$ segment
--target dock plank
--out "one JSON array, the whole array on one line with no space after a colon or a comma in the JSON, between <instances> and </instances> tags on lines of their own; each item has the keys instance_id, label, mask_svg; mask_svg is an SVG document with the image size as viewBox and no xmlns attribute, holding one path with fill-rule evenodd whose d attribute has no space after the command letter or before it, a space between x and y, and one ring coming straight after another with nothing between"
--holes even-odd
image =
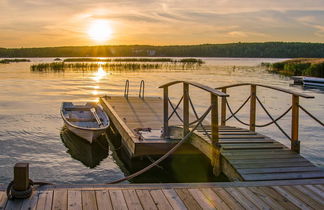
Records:
<instances>
[{"instance_id":1,"label":"dock plank","mask_svg":"<svg viewBox=\"0 0 324 210\"><path fill-rule=\"evenodd\" d=\"M222 188L213 188L213 191L221 198L222 198L227 205L232 209L244 209L242 205L230 194Z\"/></svg>"},{"instance_id":2,"label":"dock plank","mask_svg":"<svg viewBox=\"0 0 324 210\"><path fill-rule=\"evenodd\" d=\"M82 200L81 191L73 190L68 190L68 210L75 210L82 209Z\"/></svg>"},{"instance_id":3,"label":"dock plank","mask_svg":"<svg viewBox=\"0 0 324 210\"><path fill-rule=\"evenodd\" d=\"M256 205L254 204L249 200L241 193L240 192L239 190L235 188L229 187L230 188L225 188L226 191L234 197L234 199L235 199L246 209L251 209L256 210L258 209Z\"/></svg>"},{"instance_id":4,"label":"dock plank","mask_svg":"<svg viewBox=\"0 0 324 210\"><path fill-rule=\"evenodd\" d=\"M139 210L143 209L143 208L137 195L135 190L131 189L129 190L123 190L124 197L128 207L128 209L133 210Z\"/></svg>"},{"instance_id":5,"label":"dock plank","mask_svg":"<svg viewBox=\"0 0 324 210\"><path fill-rule=\"evenodd\" d=\"M202 208L198 203L193 197L187 189L176 189L176 191L179 196L189 210L195 210L202 209Z\"/></svg>"},{"instance_id":6,"label":"dock plank","mask_svg":"<svg viewBox=\"0 0 324 210\"><path fill-rule=\"evenodd\" d=\"M34 191L31 196L30 198L26 199L25 198L21 207L21 210L34 210L36 209L38 200L39 192L35 191Z\"/></svg>"},{"instance_id":7,"label":"dock plank","mask_svg":"<svg viewBox=\"0 0 324 210\"><path fill-rule=\"evenodd\" d=\"M53 191L42 191L39 195L39 196L36 209L38 210L42 210L51 209L52 207Z\"/></svg>"},{"instance_id":8,"label":"dock plank","mask_svg":"<svg viewBox=\"0 0 324 210\"><path fill-rule=\"evenodd\" d=\"M215 208L211 202L207 198L199 189L190 189L188 190L198 203L203 209L213 209Z\"/></svg>"},{"instance_id":9,"label":"dock plank","mask_svg":"<svg viewBox=\"0 0 324 210\"><path fill-rule=\"evenodd\" d=\"M146 210L147 209L152 210L156 210L157 208L155 203L149 192L149 190L136 190L136 192L141 203L143 208Z\"/></svg>"},{"instance_id":10,"label":"dock plank","mask_svg":"<svg viewBox=\"0 0 324 210\"><path fill-rule=\"evenodd\" d=\"M187 209L183 202L182 201L179 197L175 190L171 189L164 189L162 190L166 198L167 198L173 209L178 210L182 210Z\"/></svg>"},{"instance_id":11,"label":"dock plank","mask_svg":"<svg viewBox=\"0 0 324 210\"><path fill-rule=\"evenodd\" d=\"M281 186L280 187L278 186L273 186L275 187L271 187L274 189L283 196L289 200L293 203L298 207L302 209L308 210L312 209L309 205L300 200L288 192Z\"/></svg>"},{"instance_id":12,"label":"dock plank","mask_svg":"<svg viewBox=\"0 0 324 210\"><path fill-rule=\"evenodd\" d=\"M210 188L202 188L200 189L202 192L206 197L213 205L216 209L230 210L230 207Z\"/></svg>"},{"instance_id":13,"label":"dock plank","mask_svg":"<svg viewBox=\"0 0 324 210\"><path fill-rule=\"evenodd\" d=\"M117 190L118 189L114 190L110 190L109 193L111 198L111 202L113 207L113 209L118 210L126 210L128 209L127 206L125 199L121 190Z\"/></svg>"},{"instance_id":14,"label":"dock plank","mask_svg":"<svg viewBox=\"0 0 324 210\"><path fill-rule=\"evenodd\" d=\"M52 209L55 210L66 210L68 206L67 199L68 201L67 190L55 190L53 196L53 205Z\"/></svg>"},{"instance_id":15,"label":"dock plank","mask_svg":"<svg viewBox=\"0 0 324 210\"><path fill-rule=\"evenodd\" d=\"M5 206L7 201L7 197L5 192L1 192L0 190L0 210L3 210Z\"/></svg>"},{"instance_id":16,"label":"dock plank","mask_svg":"<svg viewBox=\"0 0 324 210\"><path fill-rule=\"evenodd\" d=\"M94 191L90 191L86 190L88 191L82 191L82 195L81 193L82 199L82 209L85 210L94 210L98 209L96 199L95 193Z\"/></svg>"},{"instance_id":17,"label":"dock plank","mask_svg":"<svg viewBox=\"0 0 324 210\"><path fill-rule=\"evenodd\" d=\"M162 210L165 209L172 209L172 208L165 196L161 190L151 190L150 193L158 209Z\"/></svg>"},{"instance_id":18,"label":"dock plank","mask_svg":"<svg viewBox=\"0 0 324 210\"><path fill-rule=\"evenodd\" d=\"M111 202L111 201L108 190L100 190L95 192L96 194L96 198L98 209L99 210L112 210L113 208Z\"/></svg>"}]
</instances>

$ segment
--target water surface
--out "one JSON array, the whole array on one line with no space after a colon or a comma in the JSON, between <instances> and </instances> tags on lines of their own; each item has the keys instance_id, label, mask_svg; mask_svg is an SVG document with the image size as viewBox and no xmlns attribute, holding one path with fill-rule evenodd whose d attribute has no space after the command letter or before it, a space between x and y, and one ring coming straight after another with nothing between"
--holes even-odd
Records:
<instances>
[{"instance_id":1,"label":"water surface","mask_svg":"<svg viewBox=\"0 0 324 210\"><path fill-rule=\"evenodd\" d=\"M90 101L97 101L100 95L122 95L126 78L130 80L130 95L137 95L140 82L143 78L146 83L145 96L162 96L162 91L158 86L174 80L185 80L197 82L214 87L244 82L251 82L272 85L314 95L316 99L301 99L301 104L323 121L324 119L324 97L323 92L316 90L305 90L299 87L288 86L292 82L287 78L270 74L258 65L262 62L272 62L280 59L205 58L205 67L199 70L181 71L166 71L112 72L106 71L88 72L36 73L30 72L29 67L31 63L21 63L0 65L0 184L8 183L11 179L13 165L17 162L29 162L31 166L31 175L34 180L45 180L57 183L99 183L108 182L125 175L114 159L111 150L102 152L99 161L94 159L95 164L90 167L86 165L80 154L72 154L66 146L70 142L64 143L61 138L63 124L59 112L61 101L85 102ZM320 127L312 120L301 112L300 129L301 151L302 155L321 167L324 167L324 128ZM274 116L278 116L290 106L291 100L289 95L260 88L258 94ZM191 92L193 100L197 106L198 110L201 114L209 104L209 96L192 87ZM249 88L236 88L230 91L230 101L234 108L239 106L249 94ZM257 130L278 140L289 146L289 141L273 126ZM279 122L290 134L290 114ZM270 121L258 106L258 122L263 123ZM170 90L174 102L181 91L179 86ZM31 62L51 62L53 58L33 58ZM243 120L248 121L248 106L239 115ZM236 121L231 120L228 124L239 125ZM85 146L85 150L89 151L92 149Z\"/></svg>"}]
</instances>

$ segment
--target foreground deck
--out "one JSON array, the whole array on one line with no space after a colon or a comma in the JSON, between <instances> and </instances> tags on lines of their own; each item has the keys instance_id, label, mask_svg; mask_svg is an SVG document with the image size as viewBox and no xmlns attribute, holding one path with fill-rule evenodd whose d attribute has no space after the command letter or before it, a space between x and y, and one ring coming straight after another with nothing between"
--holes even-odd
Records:
<instances>
[{"instance_id":1,"label":"foreground deck","mask_svg":"<svg viewBox=\"0 0 324 210\"><path fill-rule=\"evenodd\" d=\"M250 182L248 187L246 183L214 183L192 184L150 184L146 185L140 184L132 184L105 186L80 186L76 185L64 186L56 186L44 187L34 192L31 198L24 200L13 200L7 201L5 192L0 191L0 209L27 209L85 209L98 210L105 209L318 209L324 209L324 180L305 181L301 180L300 181L280 182Z\"/></svg>"},{"instance_id":2,"label":"foreground deck","mask_svg":"<svg viewBox=\"0 0 324 210\"><path fill-rule=\"evenodd\" d=\"M287 180L324 178L324 171L314 165L306 159L277 141L253 131L245 129L227 126L219 126L219 143L221 146L221 163L222 171L230 180L245 181ZM117 130L123 138L122 142L131 157L146 155L163 155L173 147L180 139L163 139L161 136L161 129L163 122L163 103L161 98L155 97L149 97L142 99L135 97L126 98L121 96L100 98L104 108ZM201 129L198 129L191 139L190 143L204 154L211 160L213 159L213 149L211 141ZM152 128L151 132L135 132L140 128ZM180 121L170 120L170 124L179 124ZM211 130L210 126L204 126L210 135Z\"/></svg>"}]
</instances>

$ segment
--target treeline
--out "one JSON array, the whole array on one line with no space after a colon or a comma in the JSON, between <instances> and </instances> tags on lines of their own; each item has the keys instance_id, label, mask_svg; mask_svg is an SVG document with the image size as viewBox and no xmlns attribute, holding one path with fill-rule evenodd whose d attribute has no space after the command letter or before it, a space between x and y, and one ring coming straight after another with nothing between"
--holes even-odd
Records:
<instances>
[{"instance_id":1,"label":"treeline","mask_svg":"<svg viewBox=\"0 0 324 210\"><path fill-rule=\"evenodd\" d=\"M267 42L265 43L242 43L220 44L187 45L177 46L160 46L138 45L105 46L83 46L32 48L0 48L0 57L134 57L138 56L145 57L253 57L276 58L295 58L299 57L314 58L320 58L324 57L324 43L311 43L289 42Z\"/></svg>"}]
</instances>

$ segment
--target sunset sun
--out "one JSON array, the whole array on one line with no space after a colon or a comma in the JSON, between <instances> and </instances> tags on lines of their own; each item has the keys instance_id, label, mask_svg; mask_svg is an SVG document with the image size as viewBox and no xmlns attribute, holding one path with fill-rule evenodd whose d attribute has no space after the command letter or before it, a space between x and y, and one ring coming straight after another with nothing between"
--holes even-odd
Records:
<instances>
[{"instance_id":1,"label":"sunset sun","mask_svg":"<svg viewBox=\"0 0 324 210\"><path fill-rule=\"evenodd\" d=\"M97 42L103 42L108 40L111 39L112 33L113 31L111 25L108 21L104 20L94 20L90 25L88 29L88 34L91 39Z\"/></svg>"}]
</instances>

